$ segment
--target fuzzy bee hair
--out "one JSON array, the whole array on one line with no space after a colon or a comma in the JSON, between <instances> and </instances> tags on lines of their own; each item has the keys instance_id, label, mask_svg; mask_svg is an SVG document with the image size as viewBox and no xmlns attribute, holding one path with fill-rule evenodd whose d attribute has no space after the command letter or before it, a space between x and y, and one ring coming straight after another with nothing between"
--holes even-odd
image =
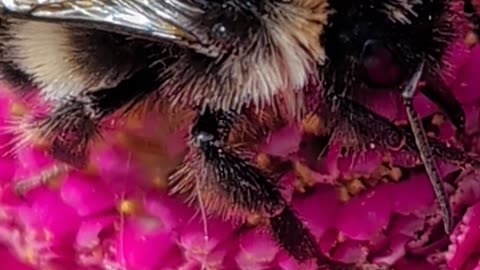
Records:
<instances>
[{"instance_id":1,"label":"fuzzy bee hair","mask_svg":"<svg viewBox=\"0 0 480 270\"><path fill-rule=\"evenodd\" d=\"M49 114L35 119L29 126L50 142L50 153L60 161L77 168L84 168L88 160L90 143L101 131L100 122L118 111L128 111L139 105L194 109L197 113L187 143L189 150L182 164L171 177L172 193L187 193L189 200L205 208L207 213L242 220L253 214L258 214L268 220L269 228L278 243L298 260L316 259L319 266L335 267L339 266L319 251L314 237L282 196L277 174L260 169L255 162L255 147L246 148L239 140L253 139L253 145L266 137L277 125L297 120L306 113L317 114L328 121L331 136L344 136L346 140L362 146L374 144L379 148L407 152L423 160L431 178L438 182L434 158L460 165L468 164L478 166L478 162L460 150L424 135L411 101L419 80L427 82L420 91L442 108L461 132L465 120L462 108L443 81L440 72L447 49L457 36L452 24L457 15L451 7L452 0L219 0L163 0L53 1L0 1L0 70L4 79L21 95L37 89L45 100L53 105ZM364 89L402 93L411 122L411 128L402 128L367 107ZM439 197L445 197L441 189L436 188ZM248 127L254 124L262 125L257 128Z\"/></svg>"},{"instance_id":2,"label":"fuzzy bee hair","mask_svg":"<svg viewBox=\"0 0 480 270\"><path fill-rule=\"evenodd\" d=\"M121 81L127 79L141 68L154 68L158 66L156 80L162 90L160 98L168 100L174 104L206 106L216 109L228 110L233 109L239 110L243 104L251 102L257 106L270 103L275 94L284 91L298 91L304 87L310 76L316 72L316 65L324 60L323 48L318 41L318 37L322 32L327 20L327 1L296 0L288 3L280 1L259 1L254 5L244 5L236 1L226 4L219 3L203 4L201 18L191 18L200 21L198 28L206 33L209 45L214 43L216 58L206 56L184 49L173 55L176 59L166 67L162 65L169 54L161 54L169 45L157 46L155 51L142 49L142 42L129 40L125 37L102 31L83 31L78 28L54 23L8 19L4 22L5 26L2 39L4 60L9 62L18 70L23 71L39 87L47 98L61 98L67 95L77 95L84 90L92 91L98 89L115 86Z\"/></svg>"}]
</instances>

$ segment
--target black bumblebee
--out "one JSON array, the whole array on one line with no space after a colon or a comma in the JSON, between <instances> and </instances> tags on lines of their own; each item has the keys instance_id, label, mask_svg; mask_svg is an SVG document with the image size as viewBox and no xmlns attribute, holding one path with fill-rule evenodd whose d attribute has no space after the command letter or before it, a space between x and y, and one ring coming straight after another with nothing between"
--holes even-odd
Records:
<instances>
[{"instance_id":1,"label":"black bumblebee","mask_svg":"<svg viewBox=\"0 0 480 270\"><path fill-rule=\"evenodd\" d=\"M462 151L427 136L412 104L413 96L420 81L426 82L420 91L439 106L461 133L464 127L465 116L461 106L440 76L448 46L460 36L454 24L464 16L452 8L453 0L114 0L61 1L0 0L0 65L2 76L20 96L37 90L51 106L49 114L31 119L21 128L34 130L49 142L51 155L67 165L81 169L88 163L90 142L101 134L100 122L118 112L128 112L140 107L157 108L164 106L191 109L197 112L188 142L189 152L170 180L173 192L185 192L205 207L208 213L243 219L254 213L266 218L273 235L280 245L298 260L316 259L319 266L333 267L337 265L319 251L315 238L283 198L275 175L260 169L254 162L255 150L232 142L239 139L263 138L276 126L267 120L281 117L284 122L296 121L312 112L327 120L332 136L343 136L347 145L352 142L361 150L369 147L410 153L423 162L433 184L445 216L445 230L450 231L453 225L450 209L434 159L461 165L478 166L478 161ZM403 97L411 128L401 128L366 106L364 102L368 97L362 89L396 92Z\"/></svg>"}]
</instances>

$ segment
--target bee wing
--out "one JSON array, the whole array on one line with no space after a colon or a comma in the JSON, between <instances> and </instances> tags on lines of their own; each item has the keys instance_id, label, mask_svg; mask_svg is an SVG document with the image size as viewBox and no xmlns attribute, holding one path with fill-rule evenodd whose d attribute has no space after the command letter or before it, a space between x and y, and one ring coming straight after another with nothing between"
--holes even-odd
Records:
<instances>
[{"instance_id":1,"label":"bee wing","mask_svg":"<svg viewBox=\"0 0 480 270\"><path fill-rule=\"evenodd\" d=\"M158 39L172 41L201 50L207 47L206 42L207 33L200 33L198 27L195 27L195 23L205 11L188 0L62 0L0 0L0 10L12 16L25 17L29 19L78 24L82 26L98 28L109 31L126 33L150 39Z\"/></svg>"}]
</instances>

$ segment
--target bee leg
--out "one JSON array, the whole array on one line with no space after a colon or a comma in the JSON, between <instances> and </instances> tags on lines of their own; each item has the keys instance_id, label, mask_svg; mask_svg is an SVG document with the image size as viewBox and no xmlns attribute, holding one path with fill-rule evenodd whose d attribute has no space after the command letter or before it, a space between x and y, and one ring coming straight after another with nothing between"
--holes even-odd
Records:
<instances>
[{"instance_id":1,"label":"bee leg","mask_svg":"<svg viewBox=\"0 0 480 270\"><path fill-rule=\"evenodd\" d=\"M418 144L416 137L420 137L422 134L415 134L410 130L404 130L395 125L385 118L379 115L359 104L345 98L337 98L339 106L338 110L343 111L341 114L355 130L357 135L368 143L386 148L395 151L406 151L420 156L424 164L433 186L435 192L443 213L445 231L450 231L453 225L449 201L442 184L442 179L439 174L433 157L439 158L447 162L454 163L458 163L467 162L471 164L476 162L462 151L453 147L449 147L443 143L433 138L420 138ZM418 120L413 119L410 125L414 125L418 133ZM429 152L420 152L427 148Z\"/></svg>"},{"instance_id":2,"label":"bee leg","mask_svg":"<svg viewBox=\"0 0 480 270\"><path fill-rule=\"evenodd\" d=\"M300 261L316 260L319 265L332 265L331 260L322 254L318 247L317 242L314 236L289 206L281 194L278 182L256 166L245 149L229 144L227 139L233 125L241 121L241 115L229 112L213 112L208 109L199 115L191 131L190 152L180 168L170 177L169 182L174 185L171 191L175 193L182 189L190 189L186 192L193 194L194 186L200 186L203 194L197 194L204 203L207 212L221 213L225 217L236 217L247 213L256 214L268 218L271 232L279 245L283 248L293 257ZM191 178L196 178L195 183L189 182Z\"/></svg>"},{"instance_id":3,"label":"bee leg","mask_svg":"<svg viewBox=\"0 0 480 270\"><path fill-rule=\"evenodd\" d=\"M78 168L82 168L87 165L89 152L89 144L92 139L99 135L99 123L106 117L123 108L133 106L143 100L158 89L159 83L157 79L157 71L146 69L133 75L128 79L124 80L114 87L84 93L80 96L71 97L65 100L56 108L50 116L35 123L35 127L39 128L40 132L45 138L51 142L50 154L57 159Z\"/></svg>"},{"instance_id":4,"label":"bee leg","mask_svg":"<svg viewBox=\"0 0 480 270\"><path fill-rule=\"evenodd\" d=\"M442 181L432 150L429 144L429 141L421 120L413 105L413 98L424 69L424 63L422 62L418 69L413 75L411 80L409 81L402 94L410 125L420 156L430 180L438 201L442 210L443 216L444 229L447 234L449 234L453 228L453 216L450 204L444 187Z\"/></svg>"},{"instance_id":5,"label":"bee leg","mask_svg":"<svg viewBox=\"0 0 480 270\"><path fill-rule=\"evenodd\" d=\"M460 133L463 133L465 125L465 113L461 105L455 96L445 84L442 79L427 79L427 84L421 90L424 95L436 104L438 105L441 110L443 110L450 120Z\"/></svg>"},{"instance_id":6,"label":"bee leg","mask_svg":"<svg viewBox=\"0 0 480 270\"><path fill-rule=\"evenodd\" d=\"M347 121L349 125L353 127L359 137L366 143L370 143L376 145L395 151L403 150L416 155L419 154L414 135L411 130L404 129L394 124L388 119L376 113L362 105L350 99L340 96L333 96L330 102L333 102L335 110L338 114L342 121ZM443 161L457 166L466 167L473 167L480 170L480 161L464 151L453 146L448 145L438 139L431 137L427 137L429 145L432 151L433 156Z\"/></svg>"}]
</instances>

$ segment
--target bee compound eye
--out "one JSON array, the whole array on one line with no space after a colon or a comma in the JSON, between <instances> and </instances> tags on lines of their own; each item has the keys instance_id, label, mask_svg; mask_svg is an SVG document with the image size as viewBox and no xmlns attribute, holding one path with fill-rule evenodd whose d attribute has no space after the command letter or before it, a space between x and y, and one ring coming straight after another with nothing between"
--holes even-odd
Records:
<instances>
[{"instance_id":1,"label":"bee compound eye","mask_svg":"<svg viewBox=\"0 0 480 270\"><path fill-rule=\"evenodd\" d=\"M364 45L360 60L363 67L364 75L364 81L372 87L393 87L399 84L402 78L402 72L399 63L395 60L394 55L381 40L367 40Z\"/></svg>"}]
</instances>

